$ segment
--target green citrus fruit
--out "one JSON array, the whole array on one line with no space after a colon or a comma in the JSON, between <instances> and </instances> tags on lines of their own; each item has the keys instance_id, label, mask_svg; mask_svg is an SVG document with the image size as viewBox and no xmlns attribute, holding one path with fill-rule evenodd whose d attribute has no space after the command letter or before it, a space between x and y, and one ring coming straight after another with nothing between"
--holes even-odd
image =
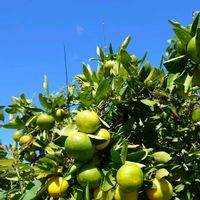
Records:
<instances>
[{"instance_id":1,"label":"green citrus fruit","mask_svg":"<svg viewBox=\"0 0 200 200\"><path fill-rule=\"evenodd\" d=\"M65 142L65 149L69 157L70 157L78 161L86 161L90 160L93 156L94 152L94 147L88 135L84 133L80 132L77 132L70 134L67 138Z\"/></svg>"},{"instance_id":2,"label":"green citrus fruit","mask_svg":"<svg viewBox=\"0 0 200 200\"><path fill-rule=\"evenodd\" d=\"M25 135L21 137L19 141L19 144L22 145L28 144L32 142L32 136L30 135Z\"/></svg>"},{"instance_id":3,"label":"green citrus fruit","mask_svg":"<svg viewBox=\"0 0 200 200\"><path fill-rule=\"evenodd\" d=\"M58 122L64 121L63 120L67 115L67 113L62 109L60 108L56 110L54 116L55 120Z\"/></svg>"},{"instance_id":4,"label":"green citrus fruit","mask_svg":"<svg viewBox=\"0 0 200 200\"><path fill-rule=\"evenodd\" d=\"M18 142L20 139L24 134L22 131L18 130L14 132L13 137L14 141Z\"/></svg>"},{"instance_id":5,"label":"green citrus fruit","mask_svg":"<svg viewBox=\"0 0 200 200\"><path fill-rule=\"evenodd\" d=\"M87 110L82 110L84 111L81 111L77 114L76 119L76 124L79 131L86 133L94 133L100 126L100 121L99 117L96 112Z\"/></svg>"},{"instance_id":6,"label":"green citrus fruit","mask_svg":"<svg viewBox=\"0 0 200 200\"><path fill-rule=\"evenodd\" d=\"M49 130L53 128L55 123L55 118L51 115L49 115L45 113L44 113L42 114L41 114L37 117L36 122L40 129L45 130Z\"/></svg>"},{"instance_id":7,"label":"green citrus fruit","mask_svg":"<svg viewBox=\"0 0 200 200\"><path fill-rule=\"evenodd\" d=\"M189 42L187 46L187 53L188 55L194 62L199 63L200 63L200 55L198 53L196 46L196 37L194 36Z\"/></svg>"},{"instance_id":8,"label":"green citrus fruit","mask_svg":"<svg viewBox=\"0 0 200 200\"><path fill-rule=\"evenodd\" d=\"M114 199L117 200L137 200L138 198L138 192L136 191L131 192L127 193L120 189L119 185L117 185L114 195Z\"/></svg>"},{"instance_id":9,"label":"green citrus fruit","mask_svg":"<svg viewBox=\"0 0 200 200\"><path fill-rule=\"evenodd\" d=\"M170 200L172 196L173 192L173 188L170 182L163 178L161 179L159 179L156 178L152 180L153 184L157 187L155 188L150 188L146 190L147 198L148 196L149 200Z\"/></svg>"},{"instance_id":10,"label":"green citrus fruit","mask_svg":"<svg viewBox=\"0 0 200 200\"><path fill-rule=\"evenodd\" d=\"M95 146L97 150L101 150L107 147L110 142L111 136L109 132L110 131L105 130L107 129L102 128L100 129L96 132L96 136L100 137L101 138L107 140L103 142L104 143L98 144Z\"/></svg>"},{"instance_id":11,"label":"green citrus fruit","mask_svg":"<svg viewBox=\"0 0 200 200\"><path fill-rule=\"evenodd\" d=\"M135 164L131 163L128 163L122 166L121 166L117 172L116 179L118 184L120 188L126 192L132 192L136 191L142 186L143 182L143 173L140 167Z\"/></svg>"},{"instance_id":12,"label":"green citrus fruit","mask_svg":"<svg viewBox=\"0 0 200 200\"><path fill-rule=\"evenodd\" d=\"M30 162L34 162L36 158L36 155L34 151L31 151L24 154L24 159Z\"/></svg>"},{"instance_id":13,"label":"green citrus fruit","mask_svg":"<svg viewBox=\"0 0 200 200\"><path fill-rule=\"evenodd\" d=\"M77 180L79 184L83 187L85 187L88 183L89 189L94 189L98 187L101 183L102 177L101 173L99 169L93 165L89 164L88 164L84 166L83 166L80 170L77 175Z\"/></svg>"},{"instance_id":14,"label":"green citrus fruit","mask_svg":"<svg viewBox=\"0 0 200 200\"><path fill-rule=\"evenodd\" d=\"M200 107L198 108L196 108L192 113L192 120L196 122L200 121Z\"/></svg>"},{"instance_id":15,"label":"green citrus fruit","mask_svg":"<svg viewBox=\"0 0 200 200\"><path fill-rule=\"evenodd\" d=\"M115 63L115 61L113 60L109 60L105 62L104 67L104 72L107 77L110 73L110 70L114 67Z\"/></svg>"},{"instance_id":16,"label":"green citrus fruit","mask_svg":"<svg viewBox=\"0 0 200 200\"><path fill-rule=\"evenodd\" d=\"M68 188L69 188L69 184L65 179L64 181L63 177L54 177L49 180L48 181L48 192L51 197L56 198L62 197L66 196Z\"/></svg>"}]
</instances>

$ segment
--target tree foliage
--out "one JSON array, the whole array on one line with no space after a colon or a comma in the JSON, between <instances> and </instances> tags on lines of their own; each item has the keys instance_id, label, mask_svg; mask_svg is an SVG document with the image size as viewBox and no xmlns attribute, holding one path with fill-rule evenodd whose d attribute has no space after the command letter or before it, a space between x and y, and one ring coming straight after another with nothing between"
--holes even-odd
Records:
<instances>
[{"instance_id":1,"label":"tree foliage","mask_svg":"<svg viewBox=\"0 0 200 200\"><path fill-rule=\"evenodd\" d=\"M139 199L147 199L145 189L151 186L151 180L155 177L159 179L164 178L168 179L174 187L173 199L197 200L200 189L200 122L192 120L192 111L200 107L199 97L200 81L200 64L191 59L187 52L187 46L190 40L195 36L196 40L196 50L200 53L200 14L197 14L192 23L186 27L177 22L170 20L175 34L169 41L169 46L166 50L166 55L162 57L163 65L156 67L152 66L150 62L146 60L147 53L140 59L126 50L131 39L130 35L123 41L115 54L111 44L107 55L102 48L97 47L97 58L91 58L92 62L96 63L97 68L93 70L89 64L83 64L83 73L75 76L73 82L57 93L50 93L47 77L45 77L43 85L45 92L38 95L41 106L33 105L33 99L27 99L24 93L18 97L13 97L13 104L0 107L0 119L2 123L1 127L20 130L26 135L31 135L33 139L30 143L20 146L15 140L11 146L0 145L0 199L9 199L11 194L15 194L13 200L50 199L47 190L48 179L55 176L61 176L68 180L70 188L67 197L59 199L84 200L92 199L92 191L87 187L81 187L76 180L76 175L80 168L87 163L76 161L68 157L64 147L65 139L76 130L75 119L78 112L82 110L93 110L99 115L102 127L110 130L111 140L108 146L104 149L96 152L91 162L102 170L103 178L100 188L104 191L102 199L113 199L116 182L116 172L125 163L132 162L141 167L144 174L144 184L139 190ZM57 119L52 129L43 131L37 124L37 117L42 113L46 113ZM90 134L89 136L94 144L101 143L102 139ZM3 123L5 112L9 114L10 123ZM32 159L27 159L28 152L34 152ZM56 114L59 109L61 111L58 120ZM105 63L112 61L110 65Z\"/></svg>"}]
</instances>

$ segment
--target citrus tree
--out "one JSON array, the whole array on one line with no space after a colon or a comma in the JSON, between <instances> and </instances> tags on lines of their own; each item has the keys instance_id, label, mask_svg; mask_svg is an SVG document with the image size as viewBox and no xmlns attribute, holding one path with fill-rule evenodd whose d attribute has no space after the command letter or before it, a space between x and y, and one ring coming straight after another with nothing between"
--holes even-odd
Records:
<instances>
[{"instance_id":1,"label":"citrus tree","mask_svg":"<svg viewBox=\"0 0 200 200\"><path fill-rule=\"evenodd\" d=\"M114 52L111 43L107 54L102 48L97 47L97 58L90 58L96 65L96 69L92 70L89 64L83 64L83 73L75 76L73 82L62 90L56 93L50 93L46 75L43 84L45 92L39 94L40 106L33 105L33 99L27 99L25 94L12 98L12 105L0 106L0 119L2 123L1 127L13 129L13 144L9 146L0 145L0 199L27 200L46 200L50 199L87 200L93 199L98 200L129 200L134 199L167 200L172 199L197 200L200 190L200 109L199 95L200 83L200 14L197 14L191 24L186 27L177 22L170 20L175 34L169 41L169 46L166 50L166 55L162 57L160 67L153 67L149 61L145 61L147 54L140 58L126 50L131 39L129 35L121 44L117 52ZM9 123L3 123L5 112L9 114Z\"/></svg>"}]
</instances>

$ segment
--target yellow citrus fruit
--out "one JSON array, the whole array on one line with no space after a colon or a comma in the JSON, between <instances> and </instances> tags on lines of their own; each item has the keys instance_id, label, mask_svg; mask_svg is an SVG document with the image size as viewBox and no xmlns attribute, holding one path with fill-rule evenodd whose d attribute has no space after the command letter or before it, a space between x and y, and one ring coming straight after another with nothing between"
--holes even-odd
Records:
<instances>
[{"instance_id":1,"label":"yellow citrus fruit","mask_svg":"<svg viewBox=\"0 0 200 200\"><path fill-rule=\"evenodd\" d=\"M189 42L187 46L187 53L188 55L194 62L199 63L200 63L200 55L198 53L196 46L196 37L194 36Z\"/></svg>"},{"instance_id":2,"label":"yellow citrus fruit","mask_svg":"<svg viewBox=\"0 0 200 200\"><path fill-rule=\"evenodd\" d=\"M91 141L89 137L86 133L79 132L75 132L71 134L67 137L67 138L65 142L65 149L69 157L70 157L78 161L87 161L91 159L92 159L95 150L94 146Z\"/></svg>"},{"instance_id":3,"label":"yellow citrus fruit","mask_svg":"<svg viewBox=\"0 0 200 200\"><path fill-rule=\"evenodd\" d=\"M82 111L81 111L77 114L76 119L76 125L79 131L86 133L94 133L100 126L100 121L99 117L96 112L88 110L84 110Z\"/></svg>"},{"instance_id":4,"label":"yellow citrus fruit","mask_svg":"<svg viewBox=\"0 0 200 200\"><path fill-rule=\"evenodd\" d=\"M90 164L86 164L88 165L83 166L80 170L77 175L77 180L79 184L83 187L85 187L88 183L89 189L94 189L100 186L102 178L102 176L100 170L95 166Z\"/></svg>"},{"instance_id":5,"label":"yellow citrus fruit","mask_svg":"<svg viewBox=\"0 0 200 200\"><path fill-rule=\"evenodd\" d=\"M18 130L16 130L13 135L13 137L14 141L18 142L23 135L24 135L22 131Z\"/></svg>"},{"instance_id":6,"label":"yellow citrus fruit","mask_svg":"<svg viewBox=\"0 0 200 200\"><path fill-rule=\"evenodd\" d=\"M198 109L197 107L194 111L193 109L192 116L192 120L196 122L200 121L200 106Z\"/></svg>"},{"instance_id":7,"label":"yellow citrus fruit","mask_svg":"<svg viewBox=\"0 0 200 200\"><path fill-rule=\"evenodd\" d=\"M115 200L137 200L138 198L138 192L136 191L131 192L127 193L122 190L121 189L119 186L118 184L115 190L114 197Z\"/></svg>"},{"instance_id":8,"label":"yellow citrus fruit","mask_svg":"<svg viewBox=\"0 0 200 200\"><path fill-rule=\"evenodd\" d=\"M136 191L142 186L143 182L143 173L140 167L135 164L131 163L128 163L121 166L117 172L116 179L118 184L120 188L126 192L132 192Z\"/></svg>"},{"instance_id":9,"label":"yellow citrus fruit","mask_svg":"<svg viewBox=\"0 0 200 200\"><path fill-rule=\"evenodd\" d=\"M69 187L68 181L64 180L63 177L55 177L51 178L48 182L48 192L51 197L55 198L62 197L66 196L67 192L67 191Z\"/></svg>"},{"instance_id":10,"label":"yellow citrus fruit","mask_svg":"<svg viewBox=\"0 0 200 200\"><path fill-rule=\"evenodd\" d=\"M170 200L172 196L173 192L173 188L170 182L164 178L160 179L155 178L155 179L152 180L153 184L157 187L155 188L150 188L146 190L146 193L149 200Z\"/></svg>"},{"instance_id":11,"label":"yellow citrus fruit","mask_svg":"<svg viewBox=\"0 0 200 200\"><path fill-rule=\"evenodd\" d=\"M32 136L30 135L25 135L21 137L19 141L19 144L22 145L28 144L32 142Z\"/></svg>"},{"instance_id":12,"label":"yellow citrus fruit","mask_svg":"<svg viewBox=\"0 0 200 200\"><path fill-rule=\"evenodd\" d=\"M41 114L37 117L36 122L40 129L45 130L49 130L53 128L55 123L55 118L51 115L45 114L47 113L43 113Z\"/></svg>"},{"instance_id":13,"label":"yellow citrus fruit","mask_svg":"<svg viewBox=\"0 0 200 200\"><path fill-rule=\"evenodd\" d=\"M111 136L108 130L107 130L103 128L99 129L96 133L96 136L101 137L101 138L107 140L103 142L104 143L98 144L95 146L97 150L101 150L107 147L110 142Z\"/></svg>"}]
</instances>

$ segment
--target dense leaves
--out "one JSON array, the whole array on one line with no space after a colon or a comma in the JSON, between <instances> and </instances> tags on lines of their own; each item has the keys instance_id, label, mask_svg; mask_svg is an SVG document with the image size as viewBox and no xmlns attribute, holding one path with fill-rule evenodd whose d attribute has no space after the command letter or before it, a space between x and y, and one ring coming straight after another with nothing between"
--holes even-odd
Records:
<instances>
[{"instance_id":1,"label":"dense leaves","mask_svg":"<svg viewBox=\"0 0 200 200\"><path fill-rule=\"evenodd\" d=\"M200 15L198 14L191 25L184 27L180 23L170 20L174 30L175 36L169 41L170 45L166 50L164 61L165 68L152 66L150 62L145 61L147 53L140 59L126 50L131 39L129 35L120 46L118 52L114 53L111 44L107 55L101 48L97 47L98 58L90 59L96 63L97 69L92 69L89 64L83 64L83 73L76 76L71 84L59 92L55 93L50 93L47 77L45 76L43 85L45 92L38 95L41 106L35 106L32 99L27 99L23 93L20 97L13 97L13 103L6 107L0 106L0 120L4 122L4 113L9 114L10 121L0 125L5 128L17 129L25 135L30 135L33 139L27 144L19 146L18 141L14 141L9 147L0 144L0 199L9 199L12 194L15 200L38 199L50 199L47 190L49 177L61 176L69 182L69 190L65 197L59 199L70 199L85 200L94 198L93 193L88 184L81 186L78 182L76 177L81 168L90 164L100 169L102 178L100 187L101 195L100 199L112 200L116 186L116 173L121 166L127 163L133 163L140 167L144 174L144 181L142 187L138 190L139 199L147 199L145 190L152 185L151 180L155 177L159 179L164 178L170 181L174 188L172 199L196 200L200 191L200 121L192 119L193 110L200 107L199 84L200 72L199 67L200 63L195 62L187 53L187 46L192 37L196 36L197 44L200 37ZM95 150L93 158L79 163L67 154L64 142L73 134L77 133L78 129L75 122L77 113L82 110L94 110L98 115L101 122L101 128L109 129L111 139L105 149ZM38 123L38 118L41 114L55 119L49 129L45 128ZM94 134L88 134L88 138L94 146L106 141Z\"/></svg>"}]
</instances>

